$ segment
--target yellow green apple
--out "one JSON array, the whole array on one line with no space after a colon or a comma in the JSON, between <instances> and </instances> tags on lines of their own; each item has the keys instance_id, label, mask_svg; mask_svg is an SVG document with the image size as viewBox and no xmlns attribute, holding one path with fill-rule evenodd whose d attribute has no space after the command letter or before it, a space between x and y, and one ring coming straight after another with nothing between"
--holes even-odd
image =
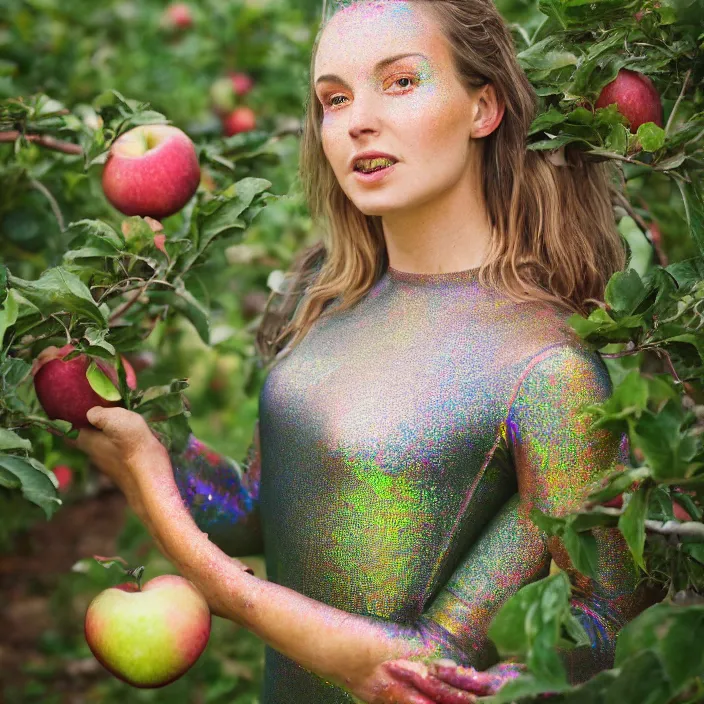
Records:
<instances>
[{"instance_id":1,"label":"yellow green apple","mask_svg":"<svg viewBox=\"0 0 704 704\"><path fill-rule=\"evenodd\" d=\"M205 598L189 580L177 575L160 575L140 586L134 583L126 583L104 590L93 599L87 608L84 629L86 641L93 655L106 669L122 681L139 688L155 688L164 686L176 680L189 670L198 659L208 643L211 627L211 613Z\"/></svg>"}]
</instances>

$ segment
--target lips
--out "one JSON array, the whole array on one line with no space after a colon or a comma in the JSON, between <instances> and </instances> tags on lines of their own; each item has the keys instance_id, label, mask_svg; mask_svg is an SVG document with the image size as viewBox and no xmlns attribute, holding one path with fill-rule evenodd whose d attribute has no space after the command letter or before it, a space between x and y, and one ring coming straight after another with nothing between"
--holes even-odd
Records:
<instances>
[{"instance_id":1,"label":"lips","mask_svg":"<svg viewBox=\"0 0 704 704\"><path fill-rule=\"evenodd\" d=\"M350 163L350 170L354 171L356 163L361 160L365 160L379 158L386 158L390 160L394 163L398 163L398 159L392 155L387 153L376 151L368 151L356 154L352 159Z\"/></svg>"}]
</instances>

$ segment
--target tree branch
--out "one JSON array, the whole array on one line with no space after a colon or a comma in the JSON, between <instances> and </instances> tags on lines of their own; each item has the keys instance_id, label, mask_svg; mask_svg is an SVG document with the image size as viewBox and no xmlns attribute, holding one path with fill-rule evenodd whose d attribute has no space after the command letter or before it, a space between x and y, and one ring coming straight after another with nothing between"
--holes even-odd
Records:
<instances>
[{"instance_id":1,"label":"tree branch","mask_svg":"<svg viewBox=\"0 0 704 704\"><path fill-rule=\"evenodd\" d=\"M79 145L68 142L61 141L47 135L28 134L24 134L17 130L0 132L0 143L5 142L13 142L21 137L26 140L47 148L69 154L78 155L83 155L83 148Z\"/></svg>"},{"instance_id":2,"label":"tree branch","mask_svg":"<svg viewBox=\"0 0 704 704\"><path fill-rule=\"evenodd\" d=\"M673 520L663 522L654 520L647 519L643 522L647 531L663 535L682 537L694 537L704 541L704 523L693 521L681 522ZM600 514L605 514L610 516L619 517L624 513L624 509L612 508L600 506L598 512Z\"/></svg>"}]
</instances>

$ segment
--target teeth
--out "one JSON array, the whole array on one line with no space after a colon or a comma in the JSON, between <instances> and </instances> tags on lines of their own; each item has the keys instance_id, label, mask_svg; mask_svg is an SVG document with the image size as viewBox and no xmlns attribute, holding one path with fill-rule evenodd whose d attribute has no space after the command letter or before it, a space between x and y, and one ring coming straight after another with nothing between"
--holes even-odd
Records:
<instances>
[{"instance_id":1,"label":"teeth","mask_svg":"<svg viewBox=\"0 0 704 704\"><path fill-rule=\"evenodd\" d=\"M396 163L392 160L384 157L385 158L363 159L356 162L355 169L357 170L366 172L371 171L380 167L387 167Z\"/></svg>"}]
</instances>

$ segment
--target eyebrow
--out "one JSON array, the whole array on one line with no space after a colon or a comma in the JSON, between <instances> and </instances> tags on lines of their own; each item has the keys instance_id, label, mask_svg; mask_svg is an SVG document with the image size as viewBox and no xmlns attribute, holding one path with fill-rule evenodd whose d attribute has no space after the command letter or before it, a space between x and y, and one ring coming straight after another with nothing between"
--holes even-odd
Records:
<instances>
[{"instance_id":1,"label":"eyebrow","mask_svg":"<svg viewBox=\"0 0 704 704\"><path fill-rule=\"evenodd\" d=\"M414 56L418 56L427 59L426 55L419 53L402 53L384 59L378 62L375 67L375 72L377 72L389 65L403 58ZM344 79L335 74L326 74L320 76L316 81L316 85L317 85L323 82L336 82L346 86L348 88L350 87Z\"/></svg>"}]
</instances>

